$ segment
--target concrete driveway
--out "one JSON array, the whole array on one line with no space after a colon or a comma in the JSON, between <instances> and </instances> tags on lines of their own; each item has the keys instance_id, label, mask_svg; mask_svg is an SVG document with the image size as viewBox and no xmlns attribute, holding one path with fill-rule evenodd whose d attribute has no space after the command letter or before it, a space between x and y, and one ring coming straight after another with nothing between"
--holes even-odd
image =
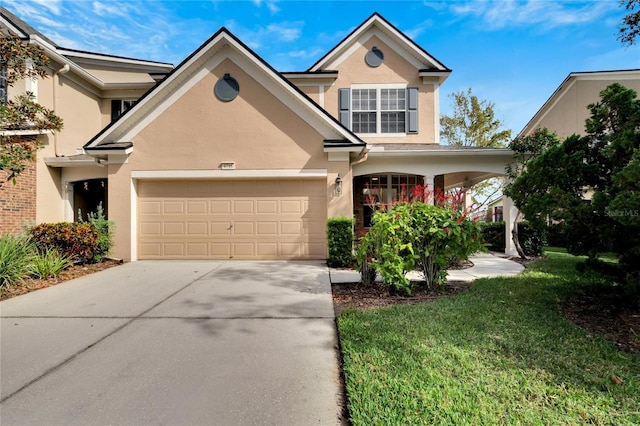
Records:
<instances>
[{"instance_id":1,"label":"concrete driveway","mask_svg":"<svg viewBox=\"0 0 640 426\"><path fill-rule=\"evenodd\" d=\"M0 422L3 426L16 424L31 425L127 425L315 425L339 424L341 389L339 383L337 342L328 270L321 262L229 262L185 261L163 262L140 261L124 265L0 303Z\"/></svg>"}]
</instances>

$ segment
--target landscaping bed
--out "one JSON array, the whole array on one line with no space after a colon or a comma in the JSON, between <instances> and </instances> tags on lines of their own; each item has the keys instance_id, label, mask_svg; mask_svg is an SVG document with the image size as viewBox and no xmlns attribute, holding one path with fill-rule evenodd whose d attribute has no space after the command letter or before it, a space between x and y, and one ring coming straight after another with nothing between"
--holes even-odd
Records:
<instances>
[{"instance_id":1,"label":"landscaping bed","mask_svg":"<svg viewBox=\"0 0 640 426\"><path fill-rule=\"evenodd\" d=\"M44 279L26 278L21 282L15 283L2 287L0 293L0 300L4 300L40 289L49 287L63 282L107 269L118 265L122 263L121 261L108 259L97 263L81 265L75 265L65 270L55 277L51 277Z\"/></svg>"}]
</instances>

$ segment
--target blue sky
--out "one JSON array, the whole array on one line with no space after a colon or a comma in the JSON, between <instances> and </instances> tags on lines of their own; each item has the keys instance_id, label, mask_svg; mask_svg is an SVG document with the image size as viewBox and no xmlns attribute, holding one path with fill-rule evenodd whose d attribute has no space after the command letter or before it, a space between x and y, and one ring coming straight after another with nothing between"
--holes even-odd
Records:
<instances>
[{"instance_id":1,"label":"blue sky","mask_svg":"<svg viewBox=\"0 0 640 426\"><path fill-rule=\"evenodd\" d=\"M242 1L176 1L2 0L3 5L61 46L71 48L178 64L221 27L225 26L279 71L304 71L375 11L379 13L454 72L441 88L441 113L450 114L450 93L470 88L479 98L495 103L497 117L516 135L570 72L640 68L640 45L628 49L617 41L618 26L625 12L616 0L576 1L525 0L387 1L276 1L264 0Z\"/></svg>"}]
</instances>

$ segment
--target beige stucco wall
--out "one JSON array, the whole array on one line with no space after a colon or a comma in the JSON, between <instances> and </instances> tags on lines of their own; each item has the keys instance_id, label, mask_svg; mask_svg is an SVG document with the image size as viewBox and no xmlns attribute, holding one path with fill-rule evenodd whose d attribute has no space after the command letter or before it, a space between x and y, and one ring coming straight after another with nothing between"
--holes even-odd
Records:
<instances>
[{"instance_id":1,"label":"beige stucco wall","mask_svg":"<svg viewBox=\"0 0 640 426\"><path fill-rule=\"evenodd\" d=\"M590 117L590 113L587 107L590 104L598 102L600 98L599 93L609 85L617 81L624 86L640 93L640 79L630 79L626 80L606 79L589 80L585 79L576 79L572 85L565 91L563 96L548 110L546 114L540 121L538 127L545 127L557 133L561 139L565 138L575 133L581 134L585 134L585 121Z\"/></svg>"},{"instance_id":2,"label":"beige stucco wall","mask_svg":"<svg viewBox=\"0 0 640 426\"><path fill-rule=\"evenodd\" d=\"M208 170L219 170L221 162L234 161L237 170L291 170L314 169L327 170L328 216L350 215L352 211L350 192L351 178L348 159L329 162L327 154L323 151L323 136L231 60L225 59L179 98L171 100L171 105L133 138L134 149L126 164L118 165L109 162L109 216L116 224L114 256L129 259L132 255L132 231L135 237L135 194L131 192L137 183L131 179L131 171ZM226 72L238 81L240 88L239 96L231 102L220 101L213 93L214 85ZM343 192L341 196L334 195L334 182L338 172L343 180Z\"/></svg>"},{"instance_id":3,"label":"beige stucco wall","mask_svg":"<svg viewBox=\"0 0 640 426\"><path fill-rule=\"evenodd\" d=\"M419 130L417 134L408 134L404 137L362 137L369 143L437 143L434 130L435 122L434 104L435 100L434 96L435 90L433 84L424 84L416 68L378 38L373 35L338 66L339 75L334 85L325 87L325 109L337 119L338 113L338 89L343 88L348 88L353 84L404 84L408 87L417 87L419 91ZM379 66L375 68L368 66L365 62L365 55L374 45L384 53L384 62Z\"/></svg>"},{"instance_id":4,"label":"beige stucco wall","mask_svg":"<svg viewBox=\"0 0 640 426\"><path fill-rule=\"evenodd\" d=\"M51 76L38 82L38 102L50 109L54 109L56 114L62 118L64 127L57 135L49 135L44 138L45 145L38 153L37 173L36 212L36 222L57 222L65 220L66 196L61 174L61 169L48 167L44 162L44 158L59 155L66 156L75 155L82 146L102 128L101 107L101 102L100 98L83 87L67 74ZM56 93L54 103L54 84Z\"/></svg>"}]
</instances>

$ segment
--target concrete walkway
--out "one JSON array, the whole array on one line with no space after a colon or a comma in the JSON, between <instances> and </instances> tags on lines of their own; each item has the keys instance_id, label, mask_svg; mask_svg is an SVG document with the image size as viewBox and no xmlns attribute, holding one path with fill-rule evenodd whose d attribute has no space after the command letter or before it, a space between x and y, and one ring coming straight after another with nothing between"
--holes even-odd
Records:
<instances>
[{"instance_id":1,"label":"concrete walkway","mask_svg":"<svg viewBox=\"0 0 640 426\"><path fill-rule=\"evenodd\" d=\"M524 267L518 263L507 259L501 256L487 253L480 253L470 256L470 258L474 265L469 268L458 270L448 270L447 281L460 281L471 282L478 278L502 276L511 276L516 275L523 271ZM330 268L330 275L331 283L335 284L342 283L353 283L361 281L359 271ZM407 274L410 278L418 280L422 278L422 274L416 271L412 271Z\"/></svg>"},{"instance_id":2,"label":"concrete walkway","mask_svg":"<svg viewBox=\"0 0 640 426\"><path fill-rule=\"evenodd\" d=\"M336 333L328 270L323 262L141 262L130 263L0 303L0 421L2 425L227 425L340 425L342 387L339 382Z\"/></svg>"}]
</instances>

